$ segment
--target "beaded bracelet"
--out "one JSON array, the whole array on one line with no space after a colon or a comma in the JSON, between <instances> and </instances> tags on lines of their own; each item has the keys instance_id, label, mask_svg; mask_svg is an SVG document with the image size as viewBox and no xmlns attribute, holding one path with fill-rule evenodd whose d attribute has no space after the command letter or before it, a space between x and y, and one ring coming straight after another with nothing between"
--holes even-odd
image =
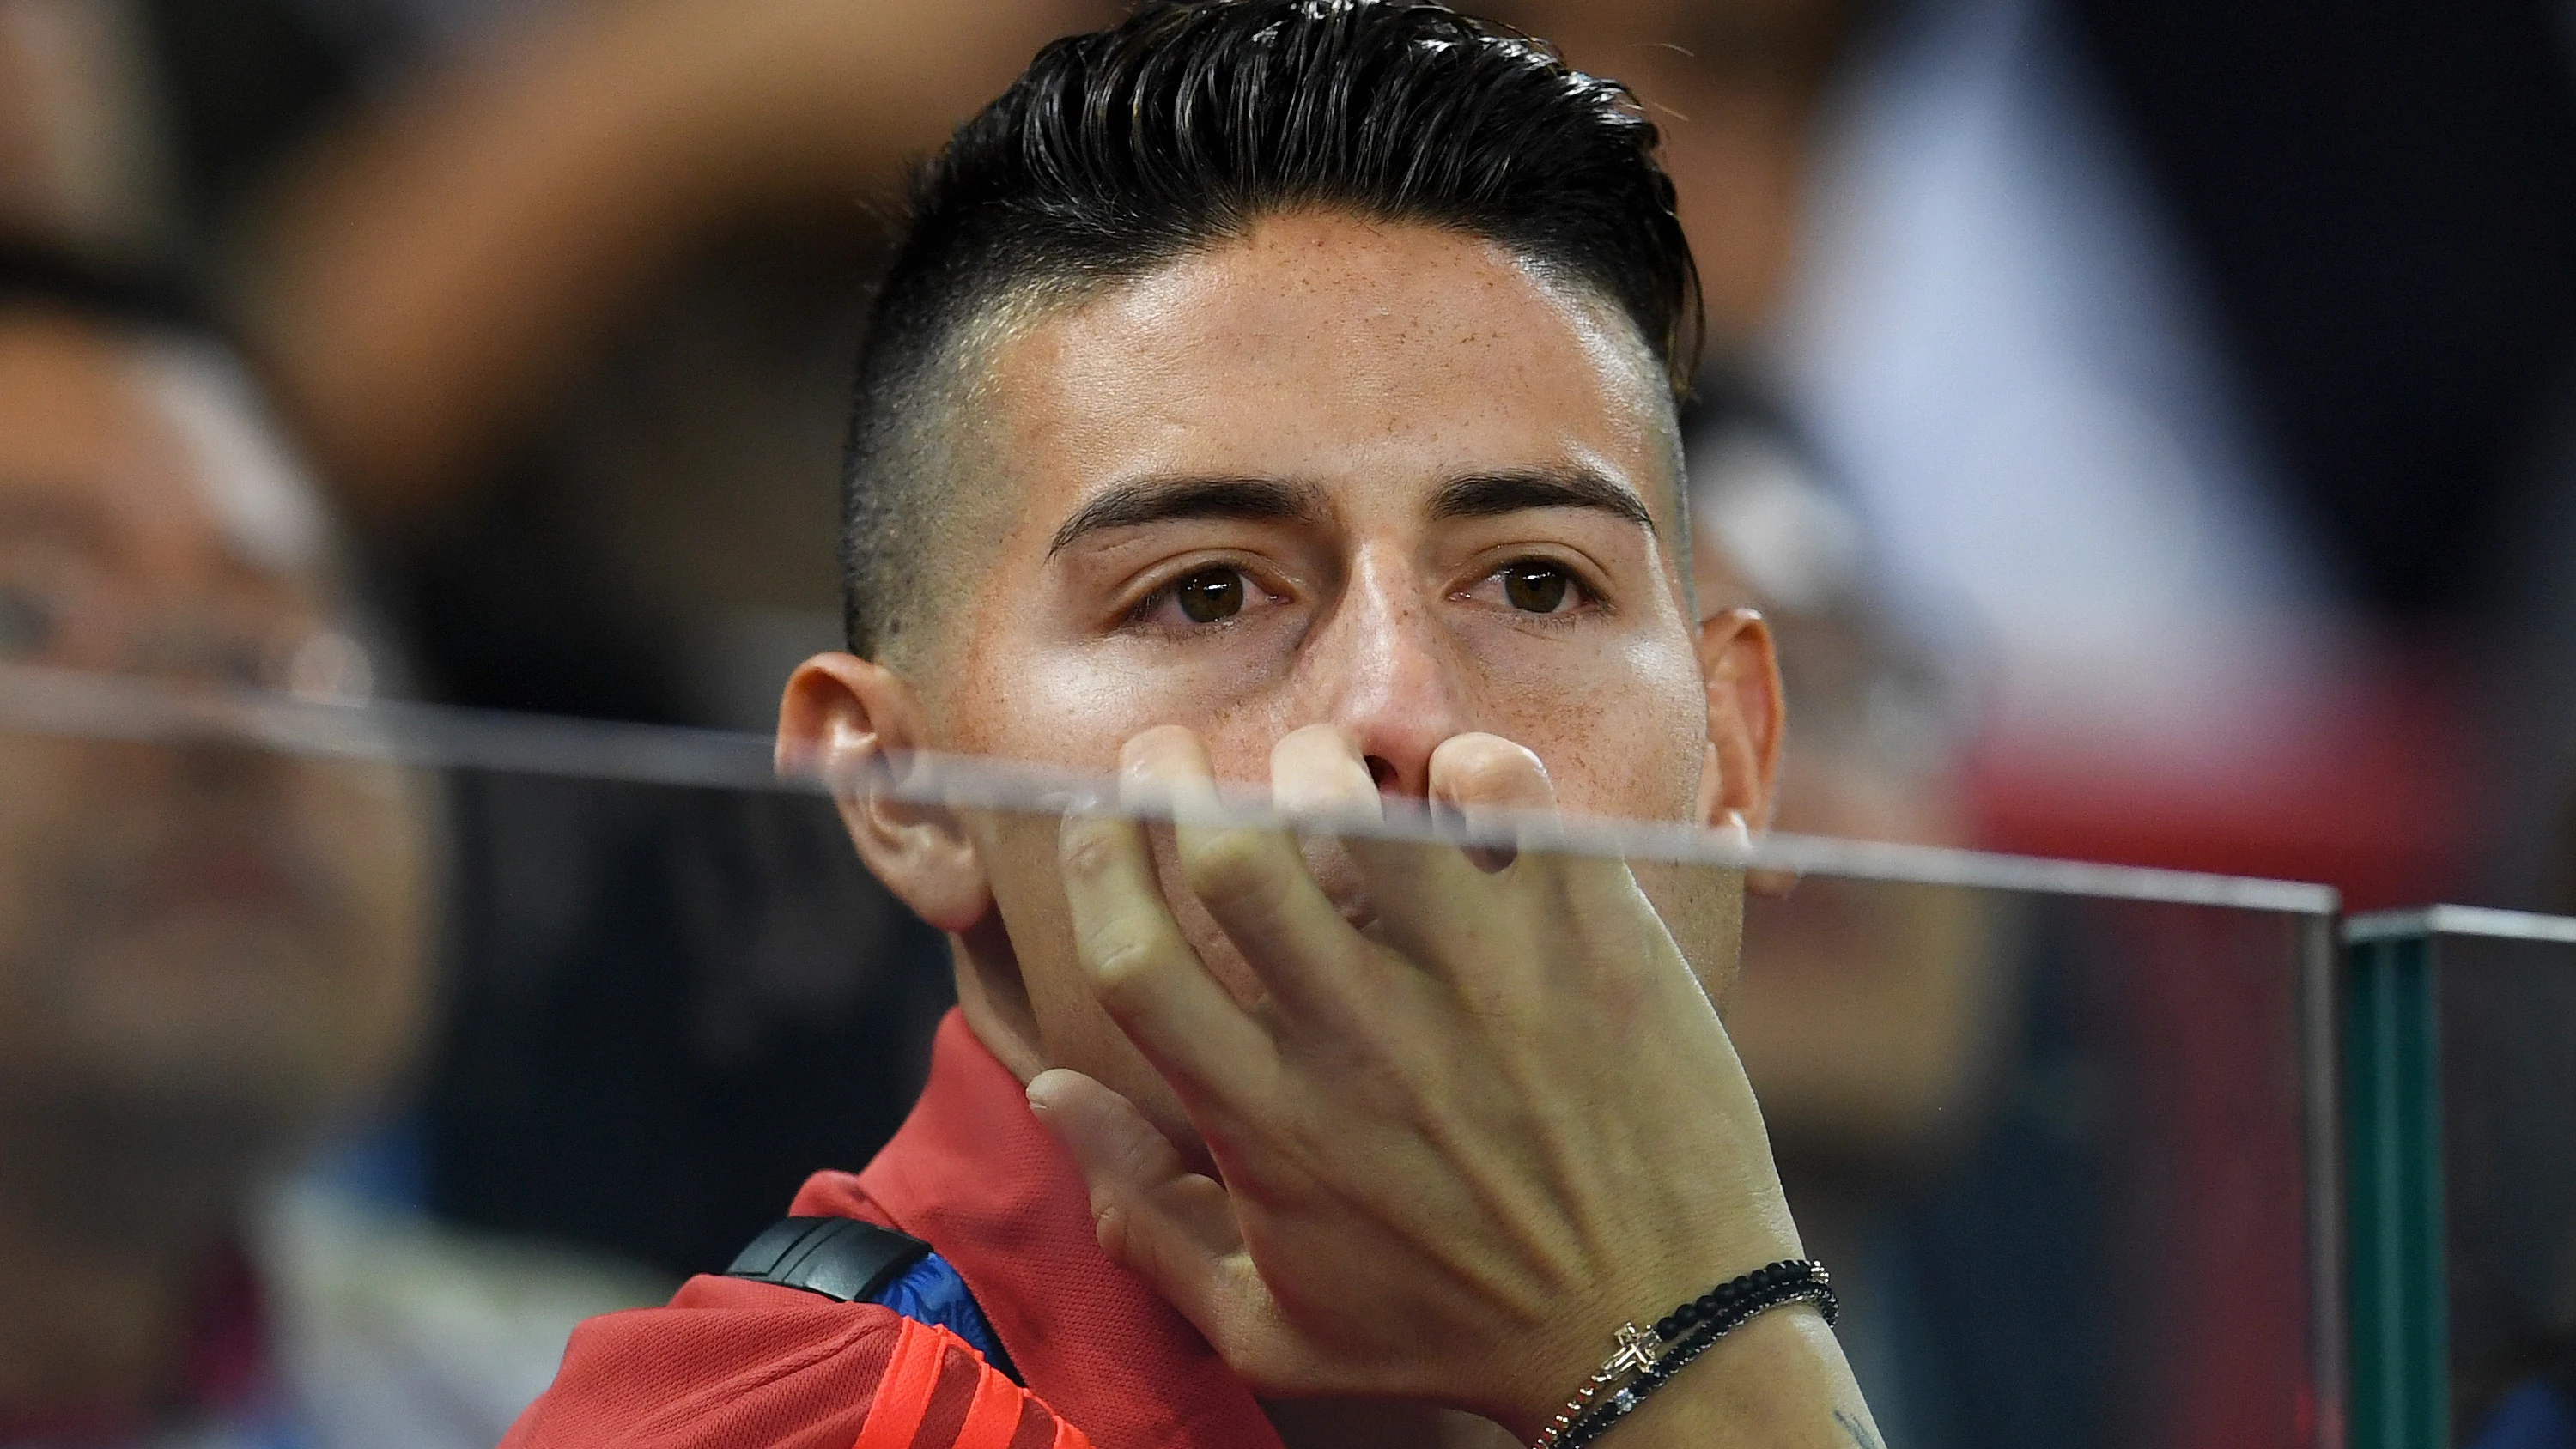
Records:
<instances>
[{"instance_id":1,"label":"beaded bracelet","mask_svg":"<svg viewBox=\"0 0 2576 1449\"><path fill-rule=\"evenodd\" d=\"M1814 1260L1782 1260L1737 1277L1680 1306L1648 1330L1626 1323L1615 1336L1616 1350L1533 1440L1532 1449L1580 1449L1607 1431L1663 1383L1723 1337L1765 1311L1796 1302L1813 1302L1830 1325L1840 1311L1826 1269ZM1614 1383L1617 1387L1596 1405L1593 1399Z\"/></svg>"}]
</instances>

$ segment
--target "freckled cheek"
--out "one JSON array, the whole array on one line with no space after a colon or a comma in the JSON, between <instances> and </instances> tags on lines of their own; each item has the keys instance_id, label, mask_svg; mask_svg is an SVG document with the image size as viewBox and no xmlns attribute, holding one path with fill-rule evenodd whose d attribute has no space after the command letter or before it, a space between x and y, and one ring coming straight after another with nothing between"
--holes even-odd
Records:
<instances>
[{"instance_id":1,"label":"freckled cheek","mask_svg":"<svg viewBox=\"0 0 2576 1449\"><path fill-rule=\"evenodd\" d=\"M1705 695L1694 656L1662 641L1642 641L1630 647L1552 649L1540 659L1521 659L1514 668L1489 670L1480 690L1487 706L1475 728L1502 735L1534 750L1548 766L1560 806L1569 812L1640 819L1684 819L1694 812L1706 733Z\"/></svg>"},{"instance_id":2,"label":"freckled cheek","mask_svg":"<svg viewBox=\"0 0 2576 1449\"><path fill-rule=\"evenodd\" d=\"M1269 749L1291 725L1292 652L1275 640L1246 638L1233 647L1180 654L1152 644L989 650L966 665L940 733L946 749L1102 771L1114 770L1124 742L1152 726L1181 725L1201 735L1220 778L1266 781Z\"/></svg>"},{"instance_id":3,"label":"freckled cheek","mask_svg":"<svg viewBox=\"0 0 2576 1449\"><path fill-rule=\"evenodd\" d=\"M956 682L944 689L938 732L945 749L1109 771L1118 763L1118 746L1153 726L1186 726L1205 738L1219 776L1267 781L1267 763L1296 682L1298 619L1281 616L1250 621L1217 637L1174 642L1150 638L1027 638L1007 630L955 655Z\"/></svg>"},{"instance_id":4,"label":"freckled cheek","mask_svg":"<svg viewBox=\"0 0 2576 1449\"><path fill-rule=\"evenodd\" d=\"M996 647L974 651L961 661L958 680L944 691L938 745L952 751L1014 760L1039 761L1101 772L1114 771L1123 742L1156 722L1154 692L1136 673L1110 666L1098 657L1057 650Z\"/></svg>"}]
</instances>

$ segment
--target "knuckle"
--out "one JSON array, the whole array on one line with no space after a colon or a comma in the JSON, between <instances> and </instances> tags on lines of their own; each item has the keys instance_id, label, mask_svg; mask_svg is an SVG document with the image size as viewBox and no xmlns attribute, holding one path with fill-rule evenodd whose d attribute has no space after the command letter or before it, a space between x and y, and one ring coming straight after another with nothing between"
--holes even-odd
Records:
<instances>
[{"instance_id":1,"label":"knuckle","mask_svg":"<svg viewBox=\"0 0 2576 1449\"><path fill-rule=\"evenodd\" d=\"M1086 882L1101 880L1110 873L1116 861L1116 845L1104 821L1083 819L1072 824L1063 833L1060 845L1060 858L1064 869L1069 875Z\"/></svg>"},{"instance_id":2,"label":"knuckle","mask_svg":"<svg viewBox=\"0 0 2576 1449\"><path fill-rule=\"evenodd\" d=\"M1182 865L1185 880L1195 895L1212 904L1229 904L1256 899L1272 890L1271 873L1264 842L1253 832L1231 830L1211 833L1184 851Z\"/></svg>"},{"instance_id":3,"label":"knuckle","mask_svg":"<svg viewBox=\"0 0 2576 1449\"><path fill-rule=\"evenodd\" d=\"M1219 1317L1211 1342L1232 1371L1257 1389L1283 1396L1311 1395L1331 1382L1311 1353L1285 1329L1256 1316L1239 1312Z\"/></svg>"},{"instance_id":4,"label":"knuckle","mask_svg":"<svg viewBox=\"0 0 2576 1449\"><path fill-rule=\"evenodd\" d=\"M1128 1266L1131 1255L1133 1217L1127 1205L1114 1195L1095 1196L1092 1208L1095 1238L1104 1255L1122 1266Z\"/></svg>"},{"instance_id":5,"label":"knuckle","mask_svg":"<svg viewBox=\"0 0 2576 1449\"><path fill-rule=\"evenodd\" d=\"M1160 965L1155 953L1145 942L1119 939L1095 951L1091 969L1097 998L1115 1016L1130 1016L1142 1010L1152 996Z\"/></svg>"}]
</instances>

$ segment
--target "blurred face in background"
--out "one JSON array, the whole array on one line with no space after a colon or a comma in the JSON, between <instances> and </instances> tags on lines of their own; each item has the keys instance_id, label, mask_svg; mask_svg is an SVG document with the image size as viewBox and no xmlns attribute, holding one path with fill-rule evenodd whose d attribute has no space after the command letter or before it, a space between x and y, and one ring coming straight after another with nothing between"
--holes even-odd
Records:
<instances>
[{"instance_id":1,"label":"blurred face in background","mask_svg":"<svg viewBox=\"0 0 2576 1449\"><path fill-rule=\"evenodd\" d=\"M408 1055L425 1010L423 813L397 772L370 764L300 760L218 743L140 744L0 735L0 1156L145 1148L187 1158L276 1156L380 1090ZM0 305L0 663L135 673L194 683L294 688L321 696L362 686L363 654L334 628L321 517L217 348L139 340L60 313Z\"/></svg>"}]
</instances>

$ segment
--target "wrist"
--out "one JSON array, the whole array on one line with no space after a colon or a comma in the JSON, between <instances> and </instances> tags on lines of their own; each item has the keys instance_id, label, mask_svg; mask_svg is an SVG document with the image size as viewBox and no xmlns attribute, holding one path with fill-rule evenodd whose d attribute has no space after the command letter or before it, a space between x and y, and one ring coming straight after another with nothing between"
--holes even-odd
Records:
<instances>
[{"instance_id":1,"label":"wrist","mask_svg":"<svg viewBox=\"0 0 2576 1449\"><path fill-rule=\"evenodd\" d=\"M1603 1449L1652 1449L1659 1444L1750 1443L1808 1443L1843 1445L1854 1442L1835 1431L1837 1416L1866 1425L1868 1414L1833 1331L1813 1305L1796 1304L1765 1313L1723 1339L1618 1424L1599 1442Z\"/></svg>"},{"instance_id":2,"label":"wrist","mask_svg":"<svg viewBox=\"0 0 2576 1449\"><path fill-rule=\"evenodd\" d=\"M1810 1306L1830 1325L1839 1310L1828 1270L1812 1259L1780 1259L1728 1279L1648 1320L1628 1319L1611 1334L1608 1352L1533 1431L1522 1414L1511 1428L1536 1449L1581 1449L1627 1418L1726 1339L1767 1316L1795 1307Z\"/></svg>"},{"instance_id":3,"label":"wrist","mask_svg":"<svg viewBox=\"0 0 2576 1449\"><path fill-rule=\"evenodd\" d=\"M1691 1234L1687 1246L1675 1244L1618 1254L1614 1258L1630 1269L1557 1313L1528 1340L1534 1352L1507 1381L1518 1394L1507 1415L1484 1409L1528 1444L1606 1362L1615 1349L1618 1330L1626 1323L1649 1329L1681 1306L1765 1264L1804 1256L1801 1241L1775 1188L1770 1212L1759 1204L1739 1212L1739 1232Z\"/></svg>"}]
</instances>

